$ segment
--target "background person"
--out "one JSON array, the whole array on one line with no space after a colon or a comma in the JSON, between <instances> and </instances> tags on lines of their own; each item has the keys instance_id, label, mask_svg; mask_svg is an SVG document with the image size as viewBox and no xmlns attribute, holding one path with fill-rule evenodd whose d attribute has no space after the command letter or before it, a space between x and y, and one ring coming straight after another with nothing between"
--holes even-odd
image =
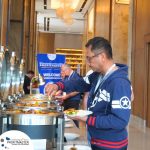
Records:
<instances>
[{"instance_id":1,"label":"background person","mask_svg":"<svg viewBox=\"0 0 150 150\"><path fill-rule=\"evenodd\" d=\"M34 72L35 71L29 70L25 76L24 78L23 89L25 94L30 94L30 84L31 80L34 76Z\"/></svg>"},{"instance_id":2,"label":"background person","mask_svg":"<svg viewBox=\"0 0 150 150\"><path fill-rule=\"evenodd\" d=\"M66 110L72 108L77 109L75 110L79 109L81 97L81 93L74 91L73 92L69 86L68 88L67 88L62 92L66 94L64 94L60 97L57 98L57 95L56 97L57 99L62 101L63 102L62 104L64 108L64 110ZM63 64L61 67L61 71L62 81L65 82L72 80L77 80L81 78L79 74L71 69L71 66L67 64ZM74 121L77 127L79 127L78 121ZM60 82L56 83L59 84L59 83Z\"/></svg>"}]
</instances>

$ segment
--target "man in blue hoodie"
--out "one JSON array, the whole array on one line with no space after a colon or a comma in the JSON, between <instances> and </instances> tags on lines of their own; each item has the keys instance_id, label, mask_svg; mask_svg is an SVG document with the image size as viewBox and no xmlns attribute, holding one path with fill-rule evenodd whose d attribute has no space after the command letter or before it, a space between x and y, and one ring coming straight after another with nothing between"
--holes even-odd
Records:
<instances>
[{"instance_id":1,"label":"man in blue hoodie","mask_svg":"<svg viewBox=\"0 0 150 150\"><path fill-rule=\"evenodd\" d=\"M128 78L128 66L121 64L115 64L113 60L112 49L110 43L105 39L101 37L95 37L89 40L86 45L86 57L88 65L92 68L95 72L89 76L90 85L82 80L66 82L62 82L58 84L52 85L47 86L47 93L49 94L56 90L68 88L71 82L70 88L74 89L75 91L84 92L89 90L90 91L87 104L88 110L92 111L94 114L84 117L79 117L75 119L85 121L87 125L88 132L90 133L91 139L91 144L92 150L127 150L128 140L127 129L126 129L129 121L131 110L131 84Z\"/></svg>"}]
</instances>

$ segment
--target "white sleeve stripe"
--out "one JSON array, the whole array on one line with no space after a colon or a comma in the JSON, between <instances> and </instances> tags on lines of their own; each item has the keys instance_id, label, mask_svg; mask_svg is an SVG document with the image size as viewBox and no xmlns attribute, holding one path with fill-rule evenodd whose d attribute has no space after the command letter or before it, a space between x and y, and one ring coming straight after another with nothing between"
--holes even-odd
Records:
<instances>
[{"instance_id":1,"label":"white sleeve stripe","mask_svg":"<svg viewBox=\"0 0 150 150\"><path fill-rule=\"evenodd\" d=\"M112 105L112 108L116 109L117 108L122 109L126 109L124 108L123 108L119 105ZM126 108L127 109L131 109L131 106L127 107L129 108Z\"/></svg>"},{"instance_id":2,"label":"white sleeve stripe","mask_svg":"<svg viewBox=\"0 0 150 150\"><path fill-rule=\"evenodd\" d=\"M116 104L114 105L119 104L120 104L120 101L118 100L114 100L113 99L112 104Z\"/></svg>"},{"instance_id":3,"label":"white sleeve stripe","mask_svg":"<svg viewBox=\"0 0 150 150\"><path fill-rule=\"evenodd\" d=\"M121 108L121 106L119 105L112 105L112 108Z\"/></svg>"}]
</instances>

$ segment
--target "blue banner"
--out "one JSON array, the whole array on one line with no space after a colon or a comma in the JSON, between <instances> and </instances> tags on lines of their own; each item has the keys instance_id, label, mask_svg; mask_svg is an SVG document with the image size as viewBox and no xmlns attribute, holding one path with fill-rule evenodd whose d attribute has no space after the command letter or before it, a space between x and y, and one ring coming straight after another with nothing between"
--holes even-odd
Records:
<instances>
[{"instance_id":1,"label":"blue banner","mask_svg":"<svg viewBox=\"0 0 150 150\"><path fill-rule=\"evenodd\" d=\"M41 86L40 87L40 93L45 93L45 88L44 88L47 83L53 83L57 82L61 80L60 71L61 65L65 63L65 55L53 54L37 54L38 70L39 74L43 76L45 81L45 85Z\"/></svg>"}]
</instances>

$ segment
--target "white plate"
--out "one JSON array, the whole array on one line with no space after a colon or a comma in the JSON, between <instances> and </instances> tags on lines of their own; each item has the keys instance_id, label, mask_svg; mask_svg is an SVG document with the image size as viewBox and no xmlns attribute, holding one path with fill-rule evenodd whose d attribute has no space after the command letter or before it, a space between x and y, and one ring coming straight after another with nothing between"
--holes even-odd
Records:
<instances>
[{"instance_id":1,"label":"white plate","mask_svg":"<svg viewBox=\"0 0 150 150\"><path fill-rule=\"evenodd\" d=\"M77 148L77 150L90 150L92 149L88 146L82 145L75 145L75 148ZM70 150L71 147L73 147L73 145L66 145L65 147L64 145L64 150Z\"/></svg>"},{"instance_id":2,"label":"white plate","mask_svg":"<svg viewBox=\"0 0 150 150\"><path fill-rule=\"evenodd\" d=\"M66 122L70 121L72 120L65 115L64 118Z\"/></svg>"},{"instance_id":3,"label":"white plate","mask_svg":"<svg viewBox=\"0 0 150 150\"><path fill-rule=\"evenodd\" d=\"M74 125L70 123L66 123L68 124L65 124L65 128L69 128L74 127Z\"/></svg>"},{"instance_id":4,"label":"white plate","mask_svg":"<svg viewBox=\"0 0 150 150\"><path fill-rule=\"evenodd\" d=\"M72 120L66 117L65 120L67 122L71 121Z\"/></svg>"},{"instance_id":5,"label":"white plate","mask_svg":"<svg viewBox=\"0 0 150 150\"><path fill-rule=\"evenodd\" d=\"M78 117L76 116L81 117L87 116L93 113L92 111L84 110L78 110L77 114L69 115L67 116L74 117Z\"/></svg>"},{"instance_id":6,"label":"white plate","mask_svg":"<svg viewBox=\"0 0 150 150\"><path fill-rule=\"evenodd\" d=\"M80 135L75 133L65 133L64 136L65 136L67 141L75 140L76 139L80 137Z\"/></svg>"}]
</instances>

